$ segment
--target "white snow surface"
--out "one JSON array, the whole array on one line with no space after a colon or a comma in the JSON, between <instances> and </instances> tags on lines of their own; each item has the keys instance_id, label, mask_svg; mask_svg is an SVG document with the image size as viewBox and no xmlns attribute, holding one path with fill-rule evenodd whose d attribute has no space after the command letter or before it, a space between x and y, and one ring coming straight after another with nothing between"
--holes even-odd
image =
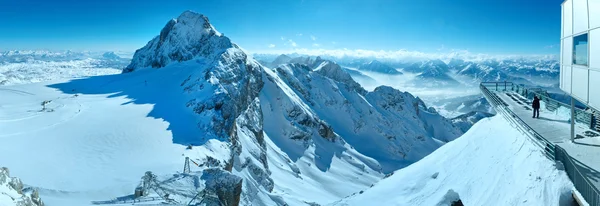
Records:
<instances>
[{"instance_id":1,"label":"white snow surface","mask_svg":"<svg viewBox=\"0 0 600 206\"><path fill-rule=\"evenodd\" d=\"M371 188L335 203L334 205L371 205L375 200L380 205L449 205L454 201L460 199L464 205L570 205L573 186L564 171L557 170L553 162L547 159L539 148L533 145L528 138L520 133L499 116L483 119L474 126L463 136L443 146L420 161L405 168L399 170L389 177L379 182Z\"/></svg>"}]
</instances>

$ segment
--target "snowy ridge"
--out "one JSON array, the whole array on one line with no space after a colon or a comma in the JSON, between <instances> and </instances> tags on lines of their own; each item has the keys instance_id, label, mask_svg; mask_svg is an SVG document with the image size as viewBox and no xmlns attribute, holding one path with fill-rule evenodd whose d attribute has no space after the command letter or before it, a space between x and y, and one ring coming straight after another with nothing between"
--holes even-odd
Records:
<instances>
[{"instance_id":1,"label":"snowy ridge","mask_svg":"<svg viewBox=\"0 0 600 206\"><path fill-rule=\"evenodd\" d=\"M484 119L478 123L462 137L445 145L420 161L410 166L395 172L389 177L379 182L371 188L335 203L334 205L368 205L376 199L380 205L450 205L454 202L460 200L465 205L570 205L572 185L564 171L557 170L553 162L547 159L538 148L501 117L497 116L489 119ZM393 196L388 195L390 191L395 191Z\"/></svg>"}]
</instances>

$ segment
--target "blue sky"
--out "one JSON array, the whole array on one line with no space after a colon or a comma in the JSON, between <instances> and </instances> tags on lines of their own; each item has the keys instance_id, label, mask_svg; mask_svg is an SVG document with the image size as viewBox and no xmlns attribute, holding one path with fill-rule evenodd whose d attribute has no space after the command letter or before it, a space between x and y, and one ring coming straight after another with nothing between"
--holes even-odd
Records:
<instances>
[{"instance_id":1,"label":"blue sky","mask_svg":"<svg viewBox=\"0 0 600 206\"><path fill-rule=\"evenodd\" d=\"M26 49L75 50L119 50L132 51L143 46L156 35L169 19L176 17L185 10L192 10L207 15L216 28L248 51L255 52L293 50L297 49L402 50L425 52L449 52L453 50L465 50L475 53L498 54L558 54L560 34L560 5L562 0L347 0L238 0L173 0L167 1L115 0L93 1L65 0L44 1L40 0L0 0L0 50Z\"/></svg>"}]
</instances>

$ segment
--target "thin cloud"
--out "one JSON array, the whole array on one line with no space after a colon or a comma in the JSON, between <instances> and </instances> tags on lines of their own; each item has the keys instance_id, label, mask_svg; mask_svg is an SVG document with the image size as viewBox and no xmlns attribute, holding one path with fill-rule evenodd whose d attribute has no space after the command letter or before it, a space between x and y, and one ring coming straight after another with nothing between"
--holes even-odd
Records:
<instances>
[{"instance_id":1,"label":"thin cloud","mask_svg":"<svg viewBox=\"0 0 600 206\"><path fill-rule=\"evenodd\" d=\"M315 43L311 45L314 47L320 47L322 45Z\"/></svg>"},{"instance_id":2,"label":"thin cloud","mask_svg":"<svg viewBox=\"0 0 600 206\"><path fill-rule=\"evenodd\" d=\"M313 35L311 35L310 37L313 41L317 41L315 40L318 38Z\"/></svg>"},{"instance_id":3,"label":"thin cloud","mask_svg":"<svg viewBox=\"0 0 600 206\"><path fill-rule=\"evenodd\" d=\"M269 44L268 47L269 48L274 48L277 46L273 44Z\"/></svg>"},{"instance_id":4,"label":"thin cloud","mask_svg":"<svg viewBox=\"0 0 600 206\"><path fill-rule=\"evenodd\" d=\"M506 59L525 58L548 60L554 60L558 59L558 55L494 55L478 53L472 53L467 50L451 50L447 52L426 53L417 51L399 50L375 50L353 49L328 49L316 48L312 49L302 48L297 48L290 50L271 50L260 52L258 53L273 54L289 54L296 53L301 55L318 56L328 56L338 58L350 57L359 58L370 58L393 61L400 61L413 60L417 61L421 60L434 59L449 60L453 58L461 59L469 61L481 61L493 59L500 60Z\"/></svg>"},{"instance_id":5,"label":"thin cloud","mask_svg":"<svg viewBox=\"0 0 600 206\"><path fill-rule=\"evenodd\" d=\"M281 40L284 40L285 42L286 38L282 36L281 38L280 36Z\"/></svg>"},{"instance_id":6,"label":"thin cloud","mask_svg":"<svg viewBox=\"0 0 600 206\"><path fill-rule=\"evenodd\" d=\"M303 36L303 34L301 33L299 33L295 35L299 36Z\"/></svg>"},{"instance_id":7,"label":"thin cloud","mask_svg":"<svg viewBox=\"0 0 600 206\"><path fill-rule=\"evenodd\" d=\"M286 46L297 47L297 43L291 39L287 39L287 41L283 44Z\"/></svg>"}]
</instances>

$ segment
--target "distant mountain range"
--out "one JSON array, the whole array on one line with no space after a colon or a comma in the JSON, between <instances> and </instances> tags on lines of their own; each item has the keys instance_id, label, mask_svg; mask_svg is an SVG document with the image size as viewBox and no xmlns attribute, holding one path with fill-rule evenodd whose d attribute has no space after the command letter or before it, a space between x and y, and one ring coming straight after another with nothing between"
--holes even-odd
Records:
<instances>
[{"instance_id":1,"label":"distant mountain range","mask_svg":"<svg viewBox=\"0 0 600 206\"><path fill-rule=\"evenodd\" d=\"M366 71L376 72L385 74L396 75L402 74L402 72L400 72L396 69L388 65L383 63L376 60L373 60L369 62L361 65L358 68L359 70Z\"/></svg>"}]
</instances>

